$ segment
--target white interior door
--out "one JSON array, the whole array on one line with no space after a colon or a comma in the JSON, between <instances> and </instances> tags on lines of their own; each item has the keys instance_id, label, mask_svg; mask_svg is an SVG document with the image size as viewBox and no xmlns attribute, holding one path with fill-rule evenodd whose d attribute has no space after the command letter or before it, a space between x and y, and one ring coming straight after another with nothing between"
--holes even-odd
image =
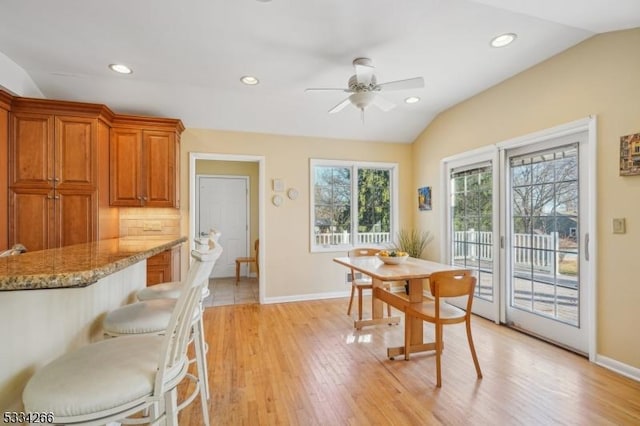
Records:
<instances>
[{"instance_id":1,"label":"white interior door","mask_svg":"<svg viewBox=\"0 0 640 426\"><path fill-rule=\"evenodd\" d=\"M248 256L248 243L249 227L248 222L249 192L249 178L244 176L221 176L197 175L196 180L197 189L196 194L197 213L196 218L196 237L206 236L211 228L215 228L221 232L220 243L224 250L212 273L211 278L235 276L235 258Z\"/></svg>"}]
</instances>

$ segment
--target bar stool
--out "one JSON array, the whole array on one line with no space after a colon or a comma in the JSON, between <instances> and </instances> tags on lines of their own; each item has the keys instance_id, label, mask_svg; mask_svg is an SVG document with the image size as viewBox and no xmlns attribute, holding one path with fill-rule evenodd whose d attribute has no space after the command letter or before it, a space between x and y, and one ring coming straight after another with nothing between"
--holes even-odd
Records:
<instances>
[{"instance_id":1,"label":"bar stool","mask_svg":"<svg viewBox=\"0 0 640 426\"><path fill-rule=\"evenodd\" d=\"M171 301L165 299L177 299L181 293L181 285L180 281L162 283L141 289L136 295L137 299L141 302L149 302L144 304L133 306L120 312L113 312L112 318L104 318L108 323L102 324L107 334L114 336L139 332L152 333L162 332L166 319L167 313L171 308ZM195 351L199 377L203 378L204 393L208 401L210 397L206 356L208 348L204 335L204 328L202 316L203 310L203 302L210 294L209 286L205 284L202 288L201 301L199 307L197 319L198 323L194 325ZM197 241L201 246L206 244L210 248L215 247L218 243L221 233L217 230L211 228L208 238Z\"/></svg>"},{"instance_id":2,"label":"bar stool","mask_svg":"<svg viewBox=\"0 0 640 426\"><path fill-rule=\"evenodd\" d=\"M103 320L103 329L106 335L113 337L146 334L165 334L168 321L176 305L176 299L160 298L133 303L109 312ZM197 394L201 394L201 401L204 407L210 397L209 392L206 356L206 347L202 317L203 310L202 305L203 289L208 281L208 274L201 288L199 302L194 311L191 321L192 334L190 339L194 341L195 351L195 359L189 362L195 361L198 375L197 381L198 385L192 394L187 397L178 408L178 411L193 401ZM222 247L211 241L210 246L214 246L212 253L219 257L222 252Z\"/></svg>"},{"instance_id":3,"label":"bar stool","mask_svg":"<svg viewBox=\"0 0 640 426\"><path fill-rule=\"evenodd\" d=\"M136 298L140 301L165 298L176 299L179 297L181 290L181 284L178 280L171 282L166 282L143 288L136 294ZM211 229L207 239L198 240L197 242L201 245L208 245L210 248L219 243L219 239L222 233L215 229ZM210 291L207 285L203 289L203 294L202 298L204 299L210 295Z\"/></svg>"},{"instance_id":4,"label":"bar stool","mask_svg":"<svg viewBox=\"0 0 640 426\"><path fill-rule=\"evenodd\" d=\"M149 334L135 335L105 340L85 346L58 358L36 372L27 383L22 396L26 412L51 412L57 424L101 425L115 421L121 422L134 414L146 412L142 416L127 420L137 423L165 423L171 426L178 426L177 386L188 374L187 347L192 326L192 319L200 299L202 288L222 250L205 252L192 251L194 262L183 285L184 291L175 304L164 335ZM203 403L203 416L207 425L209 419L207 406Z\"/></svg>"}]
</instances>

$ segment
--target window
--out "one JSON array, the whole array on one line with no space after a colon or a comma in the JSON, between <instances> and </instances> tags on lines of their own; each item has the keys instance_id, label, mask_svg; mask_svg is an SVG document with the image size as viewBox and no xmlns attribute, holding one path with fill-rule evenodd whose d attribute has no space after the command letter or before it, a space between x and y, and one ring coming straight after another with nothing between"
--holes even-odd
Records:
<instances>
[{"instance_id":1,"label":"window","mask_svg":"<svg viewBox=\"0 0 640 426\"><path fill-rule=\"evenodd\" d=\"M365 163L345 161L319 160L311 160L311 251L326 251L347 250L353 247L364 246L385 246L392 242L397 227L395 222L397 201L396 197L397 165L386 163Z\"/></svg>"}]
</instances>

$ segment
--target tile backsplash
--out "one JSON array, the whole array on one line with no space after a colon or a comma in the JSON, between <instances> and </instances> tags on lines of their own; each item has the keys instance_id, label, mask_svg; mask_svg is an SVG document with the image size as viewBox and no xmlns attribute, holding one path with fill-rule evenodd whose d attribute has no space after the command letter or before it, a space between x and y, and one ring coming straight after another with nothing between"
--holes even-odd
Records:
<instances>
[{"instance_id":1,"label":"tile backsplash","mask_svg":"<svg viewBox=\"0 0 640 426\"><path fill-rule=\"evenodd\" d=\"M120 236L123 237L129 236L180 235L180 213L178 209L168 208L120 208L119 214L120 220Z\"/></svg>"}]
</instances>

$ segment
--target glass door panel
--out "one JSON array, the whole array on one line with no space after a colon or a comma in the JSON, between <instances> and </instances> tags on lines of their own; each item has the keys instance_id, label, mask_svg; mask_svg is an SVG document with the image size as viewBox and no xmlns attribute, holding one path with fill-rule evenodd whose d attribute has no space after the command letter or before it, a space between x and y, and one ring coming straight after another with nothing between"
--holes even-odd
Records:
<instances>
[{"instance_id":1,"label":"glass door panel","mask_svg":"<svg viewBox=\"0 0 640 426\"><path fill-rule=\"evenodd\" d=\"M498 279L494 269L499 256L497 242L494 234L495 212L493 207L494 203L495 185L493 162L488 161L480 164L467 164L449 168L449 191L450 215L448 219L450 226L449 238L450 242L450 251L449 255L450 263L458 267L472 270L478 281L475 290L474 313L493 320L498 321L497 297Z\"/></svg>"},{"instance_id":2,"label":"glass door panel","mask_svg":"<svg viewBox=\"0 0 640 426\"><path fill-rule=\"evenodd\" d=\"M580 259L581 206L586 196L580 192L580 140L587 137L583 134L545 144L545 150L519 149L507 154L507 166L509 181L507 197L510 210L508 218L508 269L507 278L508 304L506 312L507 323L579 351L587 352L585 327L581 320L583 312L583 292L581 288Z\"/></svg>"}]
</instances>

